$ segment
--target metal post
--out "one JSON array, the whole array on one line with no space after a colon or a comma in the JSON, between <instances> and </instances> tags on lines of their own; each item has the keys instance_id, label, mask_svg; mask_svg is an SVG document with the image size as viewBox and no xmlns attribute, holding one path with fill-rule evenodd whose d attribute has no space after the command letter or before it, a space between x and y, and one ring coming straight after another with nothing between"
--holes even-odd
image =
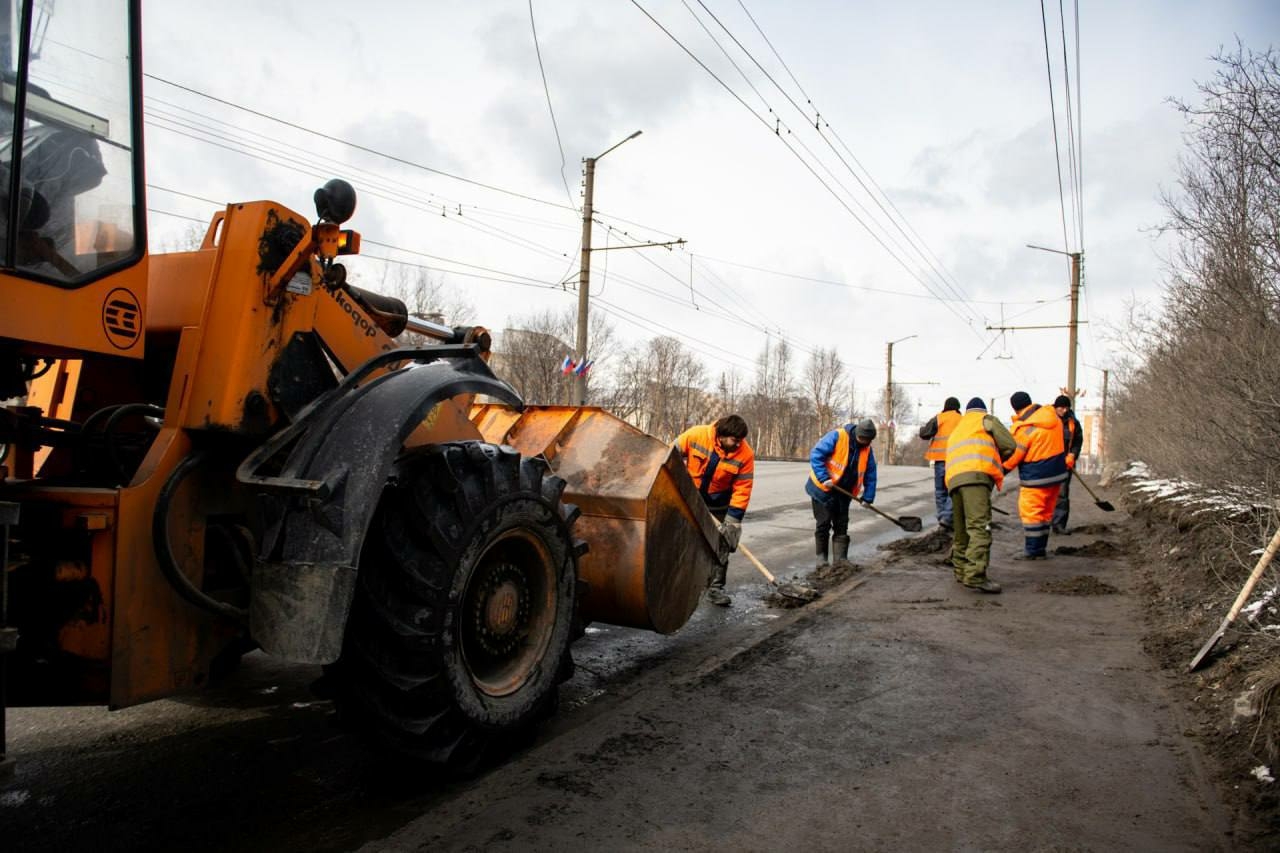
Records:
<instances>
[{"instance_id":1,"label":"metal post","mask_svg":"<svg viewBox=\"0 0 1280 853\"><path fill-rule=\"evenodd\" d=\"M1100 421L1100 432L1098 441L1100 466L1104 468L1107 461L1107 446L1106 441L1108 432L1107 409L1108 394L1109 370L1103 369L1103 380L1102 401Z\"/></svg>"},{"instance_id":2,"label":"metal post","mask_svg":"<svg viewBox=\"0 0 1280 853\"><path fill-rule=\"evenodd\" d=\"M584 196L580 277L579 284L576 350L576 360L579 367L587 356L588 338L589 294L594 172L597 158L587 158L585 162L585 185ZM587 379L585 371L576 374L574 382L574 405L581 406L586 405L587 393Z\"/></svg>"},{"instance_id":3,"label":"metal post","mask_svg":"<svg viewBox=\"0 0 1280 853\"><path fill-rule=\"evenodd\" d=\"M893 465L893 413L894 409L893 392L893 359L892 355L894 342L887 342L887 373L885 397L885 417L886 431L885 464Z\"/></svg>"}]
</instances>

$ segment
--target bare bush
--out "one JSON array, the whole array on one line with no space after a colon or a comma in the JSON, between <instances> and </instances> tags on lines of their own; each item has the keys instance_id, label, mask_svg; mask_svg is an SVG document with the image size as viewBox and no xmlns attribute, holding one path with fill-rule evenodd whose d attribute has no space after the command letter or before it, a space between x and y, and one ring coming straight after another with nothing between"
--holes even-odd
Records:
<instances>
[{"instance_id":1,"label":"bare bush","mask_svg":"<svg viewBox=\"0 0 1280 853\"><path fill-rule=\"evenodd\" d=\"M1201 104L1173 103L1187 120L1187 149L1181 158L1176 191L1166 193L1163 200L1168 216L1162 229L1178 238L1157 323L1133 310L1125 331L1137 357L1122 374L1112 413L1111 450L1148 461L1162 472L1203 482L1235 484L1271 493L1280 473L1280 157L1280 65L1273 49L1257 54L1238 45L1234 52L1218 54L1216 76L1199 86Z\"/></svg>"}]
</instances>

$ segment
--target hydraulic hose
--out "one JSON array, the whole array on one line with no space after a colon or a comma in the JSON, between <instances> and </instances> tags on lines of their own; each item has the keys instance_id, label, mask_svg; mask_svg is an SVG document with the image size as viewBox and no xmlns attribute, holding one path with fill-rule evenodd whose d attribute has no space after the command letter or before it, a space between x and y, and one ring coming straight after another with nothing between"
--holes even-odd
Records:
<instances>
[{"instance_id":1,"label":"hydraulic hose","mask_svg":"<svg viewBox=\"0 0 1280 853\"><path fill-rule=\"evenodd\" d=\"M197 607L241 623L248 622L247 611L211 597L194 585L178 565L172 550L168 523L169 513L175 493L188 475L206 459L208 454L204 452L196 452L185 458L172 472L158 494L153 519L153 546L160 569L180 596Z\"/></svg>"}]
</instances>

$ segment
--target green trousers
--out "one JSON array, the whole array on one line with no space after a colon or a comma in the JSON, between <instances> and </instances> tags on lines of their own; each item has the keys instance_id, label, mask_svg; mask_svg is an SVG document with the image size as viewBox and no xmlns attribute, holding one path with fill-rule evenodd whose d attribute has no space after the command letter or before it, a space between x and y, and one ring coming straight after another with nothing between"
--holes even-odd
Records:
<instances>
[{"instance_id":1,"label":"green trousers","mask_svg":"<svg viewBox=\"0 0 1280 853\"><path fill-rule=\"evenodd\" d=\"M951 491L953 510L954 539L951 554L951 559L956 579L965 585L976 586L988 579L986 573L989 563L992 538L988 526L991 520L991 486L986 484L971 484L957 487Z\"/></svg>"}]
</instances>

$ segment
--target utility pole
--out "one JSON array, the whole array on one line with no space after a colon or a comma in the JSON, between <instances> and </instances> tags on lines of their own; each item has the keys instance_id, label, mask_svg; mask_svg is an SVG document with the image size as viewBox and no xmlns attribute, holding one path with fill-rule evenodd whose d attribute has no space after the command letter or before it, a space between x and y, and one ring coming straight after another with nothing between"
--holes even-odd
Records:
<instances>
[{"instance_id":1,"label":"utility pole","mask_svg":"<svg viewBox=\"0 0 1280 853\"><path fill-rule=\"evenodd\" d=\"M1070 315L1069 322L1065 327L1069 329L1067 394L1074 404L1077 395L1076 376L1076 359L1078 342L1078 326L1082 324L1078 317L1078 306L1081 278L1082 252L1067 252L1029 244L1025 244L1030 248L1068 256L1070 260L1071 279L1070 284ZM985 329L1002 331L1024 329L1040 329L1063 328L1063 325L999 326L989 326Z\"/></svg>"},{"instance_id":2,"label":"utility pole","mask_svg":"<svg viewBox=\"0 0 1280 853\"><path fill-rule=\"evenodd\" d=\"M600 249L593 249L591 245L593 206L594 176L597 161L623 144L641 135L642 131L638 130L595 157L585 159L585 168L581 258L578 291L578 307L576 345L575 349L576 363L581 368L587 357L588 341L590 276L590 260L592 251L602 251L651 247L669 247L684 244L683 238L672 241L610 246ZM581 406L586 405L587 393L587 379L585 370L575 373L573 395L574 405Z\"/></svg>"},{"instance_id":3,"label":"utility pole","mask_svg":"<svg viewBox=\"0 0 1280 853\"><path fill-rule=\"evenodd\" d=\"M585 162L585 171L580 273L578 293L578 305L576 347L576 364L581 365L586 358L588 341L589 293L593 200L594 173L597 158L587 158ZM586 403L587 380L585 371L575 374L574 385L574 405L583 407Z\"/></svg>"},{"instance_id":4,"label":"utility pole","mask_svg":"<svg viewBox=\"0 0 1280 853\"><path fill-rule=\"evenodd\" d=\"M1076 372L1076 365L1078 341L1078 308L1080 287L1081 252L1070 253L1071 276L1069 336L1069 347L1067 392L1074 405L1077 395Z\"/></svg>"}]
</instances>

